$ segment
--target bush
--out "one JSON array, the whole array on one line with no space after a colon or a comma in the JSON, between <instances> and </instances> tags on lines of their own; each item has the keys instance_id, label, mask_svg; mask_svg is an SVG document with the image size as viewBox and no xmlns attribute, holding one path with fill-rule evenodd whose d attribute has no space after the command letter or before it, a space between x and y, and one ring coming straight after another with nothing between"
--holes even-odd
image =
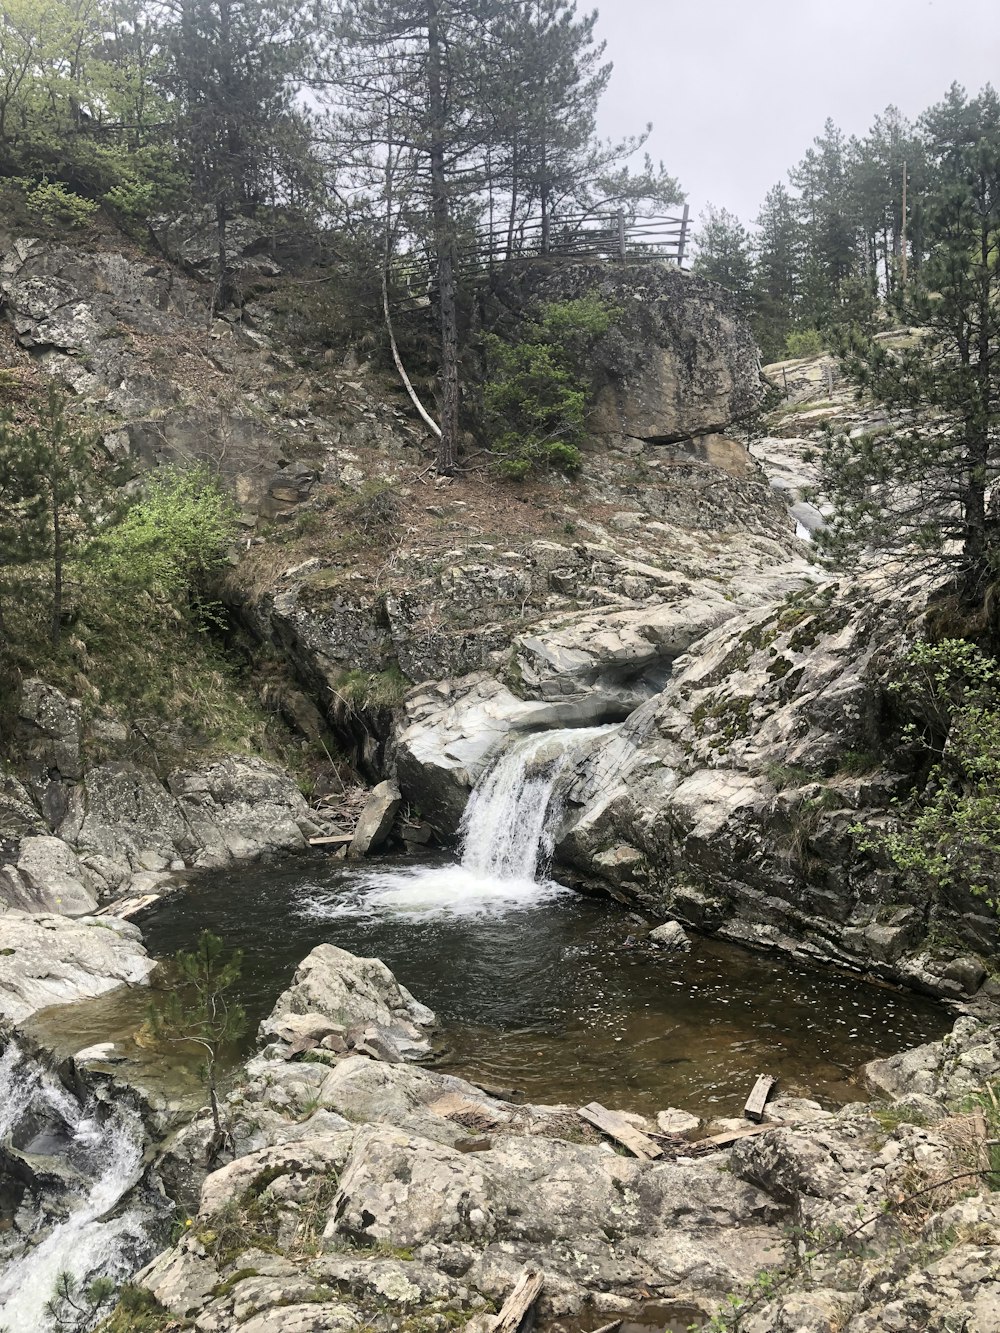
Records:
<instances>
[{"instance_id":1,"label":"bush","mask_svg":"<svg viewBox=\"0 0 1000 1333\"><path fill-rule=\"evenodd\" d=\"M823 339L817 330L811 328L791 332L786 336L785 347L785 354L788 359L798 359L819 356L824 350Z\"/></svg>"},{"instance_id":2,"label":"bush","mask_svg":"<svg viewBox=\"0 0 1000 1333\"><path fill-rule=\"evenodd\" d=\"M512 343L492 333L483 339L487 371L483 389L484 418L501 473L517 480L538 469L551 469L569 474L580 469L582 460L578 445L583 438L589 386L587 357L595 340L609 329L618 312L596 295L543 306L523 341Z\"/></svg>"},{"instance_id":3,"label":"bush","mask_svg":"<svg viewBox=\"0 0 1000 1333\"><path fill-rule=\"evenodd\" d=\"M44 222L54 226L65 226L76 229L88 226L99 210L98 204L75 193L59 182L50 182L45 178L41 183L25 188L25 203L28 210Z\"/></svg>"},{"instance_id":4,"label":"bush","mask_svg":"<svg viewBox=\"0 0 1000 1333\"><path fill-rule=\"evenodd\" d=\"M886 832L873 835L859 826L862 850L883 851L900 870L921 880L935 892L955 887L986 898L997 909L997 885L1000 874L1000 670L995 660L967 641L947 638L936 644L917 643L904 660L899 678L889 687L910 720L902 728L902 737L931 760L926 778L907 802L898 806L896 825Z\"/></svg>"}]
</instances>

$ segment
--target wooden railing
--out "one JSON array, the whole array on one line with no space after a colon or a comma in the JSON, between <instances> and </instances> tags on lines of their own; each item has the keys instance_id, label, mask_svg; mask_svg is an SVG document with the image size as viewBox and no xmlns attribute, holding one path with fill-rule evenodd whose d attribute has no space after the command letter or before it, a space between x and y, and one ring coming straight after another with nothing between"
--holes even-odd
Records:
<instances>
[{"instance_id":1,"label":"wooden railing","mask_svg":"<svg viewBox=\"0 0 1000 1333\"><path fill-rule=\"evenodd\" d=\"M621 210L544 219L536 217L518 221L512 226L488 226L478 231L473 239L457 246L458 269L462 276L487 273L505 265L534 261L542 258L631 262L647 260L669 261L683 267L689 236L689 207L685 204L681 216L629 217ZM429 260L412 252L399 257L393 266L393 276L407 288L413 300L433 279Z\"/></svg>"}]
</instances>

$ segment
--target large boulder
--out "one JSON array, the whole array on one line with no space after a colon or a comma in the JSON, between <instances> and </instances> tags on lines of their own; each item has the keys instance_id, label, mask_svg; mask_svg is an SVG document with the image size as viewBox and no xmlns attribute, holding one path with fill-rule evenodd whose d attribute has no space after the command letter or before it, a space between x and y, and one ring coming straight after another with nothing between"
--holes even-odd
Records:
<instances>
[{"instance_id":1,"label":"large boulder","mask_svg":"<svg viewBox=\"0 0 1000 1333\"><path fill-rule=\"evenodd\" d=\"M255 859L265 854L303 850L308 845L301 826L309 822L307 803L291 777L275 765L258 757L230 755L200 770L172 772L167 783L196 848L194 863L199 866L223 865L235 860Z\"/></svg>"},{"instance_id":2,"label":"large boulder","mask_svg":"<svg viewBox=\"0 0 1000 1333\"><path fill-rule=\"evenodd\" d=\"M39 1009L100 995L121 985L135 986L145 984L155 965L142 946L140 932L135 926L112 917L31 916L9 911L2 918L0 957L0 1018L17 1024Z\"/></svg>"},{"instance_id":3,"label":"large boulder","mask_svg":"<svg viewBox=\"0 0 1000 1333\"><path fill-rule=\"evenodd\" d=\"M414 1058L430 1051L430 1043L426 1034L436 1021L433 1012L417 1001L396 979L388 967L379 959L358 957L329 943L316 947L299 966L288 989L279 997L269 1017L261 1023L260 1034L262 1040L286 1040L285 1021L289 1016L320 1015L348 1031L364 1032L373 1027L396 1045L402 1054Z\"/></svg>"},{"instance_id":4,"label":"large boulder","mask_svg":"<svg viewBox=\"0 0 1000 1333\"><path fill-rule=\"evenodd\" d=\"M69 916L80 916L90 914L97 907L97 898L88 875L72 848L60 838L45 835L25 837L19 840L16 860L0 867L0 912L13 909L28 912L53 913Z\"/></svg>"}]
</instances>

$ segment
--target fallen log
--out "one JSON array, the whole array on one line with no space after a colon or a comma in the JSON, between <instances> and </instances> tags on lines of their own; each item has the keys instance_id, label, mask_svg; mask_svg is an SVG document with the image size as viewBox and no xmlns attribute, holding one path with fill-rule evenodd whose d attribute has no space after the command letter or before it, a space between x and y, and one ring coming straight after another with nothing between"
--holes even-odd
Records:
<instances>
[{"instance_id":1,"label":"fallen log","mask_svg":"<svg viewBox=\"0 0 1000 1333\"><path fill-rule=\"evenodd\" d=\"M129 919L150 908L160 901L161 895L155 893L123 898L99 908L92 914L96 916L109 915L124 919Z\"/></svg>"},{"instance_id":2,"label":"fallen log","mask_svg":"<svg viewBox=\"0 0 1000 1333\"><path fill-rule=\"evenodd\" d=\"M543 1287L544 1277L542 1271L526 1268L520 1274L514 1287L491 1326L491 1333L517 1333L526 1315L537 1300Z\"/></svg>"},{"instance_id":3,"label":"fallen log","mask_svg":"<svg viewBox=\"0 0 1000 1333\"><path fill-rule=\"evenodd\" d=\"M768 1075L759 1075L745 1105L744 1114L747 1119L758 1123L763 1119L766 1103L777 1082L776 1078Z\"/></svg>"},{"instance_id":4,"label":"fallen log","mask_svg":"<svg viewBox=\"0 0 1000 1333\"><path fill-rule=\"evenodd\" d=\"M578 1113L583 1119L620 1144L640 1160L653 1160L662 1156L662 1149L648 1136L636 1128L620 1113L609 1110L595 1101L579 1109Z\"/></svg>"}]
</instances>

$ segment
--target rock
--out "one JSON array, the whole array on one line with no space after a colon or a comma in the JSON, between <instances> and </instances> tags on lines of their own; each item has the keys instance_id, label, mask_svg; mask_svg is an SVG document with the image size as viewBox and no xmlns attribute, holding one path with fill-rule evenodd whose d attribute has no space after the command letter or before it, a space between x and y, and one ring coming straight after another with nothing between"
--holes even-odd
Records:
<instances>
[{"instance_id":1,"label":"rock","mask_svg":"<svg viewBox=\"0 0 1000 1333\"><path fill-rule=\"evenodd\" d=\"M400 791L394 782L386 781L377 785L372 791L360 817L347 853L349 858L362 857L381 846L388 836L402 803Z\"/></svg>"},{"instance_id":2,"label":"rock","mask_svg":"<svg viewBox=\"0 0 1000 1333\"><path fill-rule=\"evenodd\" d=\"M137 927L110 917L29 916L9 911L2 919L2 947L0 951L0 1018L19 1023L41 1008L100 995L121 985L144 985L156 964L144 951Z\"/></svg>"},{"instance_id":3,"label":"rock","mask_svg":"<svg viewBox=\"0 0 1000 1333\"><path fill-rule=\"evenodd\" d=\"M308 1016L312 1034L316 1030L316 1016L330 1020L330 1029L375 1026L392 1041L406 1058L416 1058L431 1051L425 1031L436 1023L433 1013L414 999L379 959L359 958L328 943L314 949L299 966L288 989L279 997L270 1016L261 1023L260 1040L280 1039L287 1024L304 1015Z\"/></svg>"},{"instance_id":4,"label":"rock","mask_svg":"<svg viewBox=\"0 0 1000 1333\"><path fill-rule=\"evenodd\" d=\"M660 948L670 952L688 952L691 947L690 940L679 923L672 921L655 928L649 932L648 939L654 943Z\"/></svg>"},{"instance_id":5,"label":"rock","mask_svg":"<svg viewBox=\"0 0 1000 1333\"><path fill-rule=\"evenodd\" d=\"M657 1113L656 1120L658 1128L662 1133L684 1137L695 1137L701 1129L704 1123L702 1119L687 1112L676 1108L669 1108Z\"/></svg>"},{"instance_id":6,"label":"rock","mask_svg":"<svg viewBox=\"0 0 1000 1333\"><path fill-rule=\"evenodd\" d=\"M167 780L170 789L199 849L194 857L196 866L223 865L235 860L255 859L269 853L304 850L307 844L298 823L308 815L308 804L291 778L274 764L257 757L230 755L201 770L172 772Z\"/></svg>"},{"instance_id":7,"label":"rock","mask_svg":"<svg viewBox=\"0 0 1000 1333\"><path fill-rule=\"evenodd\" d=\"M23 682L18 700L15 742L19 752L36 768L47 773L52 769L61 779L76 780L82 775L81 746L81 706L79 700L69 698L57 689L38 679L30 679Z\"/></svg>"},{"instance_id":8,"label":"rock","mask_svg":"<svg viewBox=\"0 0 1000 1333\"><path fill-rule=\"evenodd\" d=\"M12 865L0 866L0 911L15 909L26 912L63 914L69 916L89 915L97 907L97 898L90 885L90 878L72 849L60 838L49 836L30 836L20 839L16 862Z\"/></svg>"}]
</instances>

